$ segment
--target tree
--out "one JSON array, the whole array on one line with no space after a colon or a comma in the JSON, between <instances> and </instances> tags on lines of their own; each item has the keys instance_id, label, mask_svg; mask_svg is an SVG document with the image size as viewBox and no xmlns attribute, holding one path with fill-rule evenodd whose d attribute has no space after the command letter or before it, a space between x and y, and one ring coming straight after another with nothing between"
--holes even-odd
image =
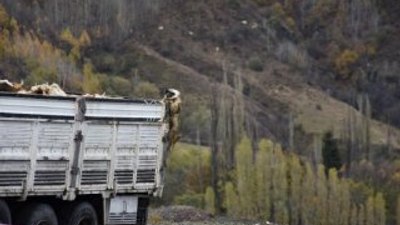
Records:
<instances>
[{"instance_id":1,"label":"tree","mask_svg":"<svg viewBox=\"0 0 400 225\"><path fill-rule=\"evenodd\" d=\"M366 222L365 214L366 215L365 211L365 207L362 203L359 207L358 214L358 223L356 224L360 225L364 225L368 224Z\"/></svg>"},{"instance_id":2,"label":"tree","mask_svg":"<svg viewBox=\"0 0 400 225\"><path fill-rule=\"evenodd\" d=\"M217 85L214 85L212 89L211 102L210 100L211 116L211 128L210 132L211 146L211 172L212 180L211 184L215 194L215 199L216 209L218 213L221 209L222 205L222 197L219 189L220 173L219 166L219 162L218 158L220 149L219 136L219 132L220 114L220 108L219 106L220 102L220 98L219 93L217 89Z\"/></svg>"},{"instance_id":3,"label":"tree","mask_svg":"<svg viewBox=\"0 0 400 225\"><path fill-rule=\"evenodd\" d=\"M93 94L98 93L101 91L101 86L99 78L98 80L98 75L94 73L93 69L93 65L90 63L86 63L85 65L84 63L83 74L83 79L82 88L84 92Z\"/></svg>"},{"instance_id":4,"label":"tree","mask_svg":"<svg viewBox=\"0 0 400 225\"><path fill-rule=\"evenodd\" d=\"M301 219L300 214L301 216L301 203L302 193L301 182L303 174L303 168L301 165L299 158L293 154L290 154L289 157L289 192L289 204L290 224L293 225L298 225Z\"/></svg>"},{"instance_id":5,"label":"tree","mask_svg":"<svg viewBox=\"0 0 400 225\"><path fill-rule=\"evenodd\" d=\"M339 225L348 225L350 219L352 215L351 214L351 195L350 190L349 181L345 179L340 179L339 182L339 196L338 200L339 204L340 214L341 215L338 219Z\"/></svg>"},{"instance_id":6,"label":"tree","mask_svg":"<svg viewBox=\"0 0 400 225\"><path fill-rule=\"evenodd\" d=\"M358 223L358 209L356 204L352 204L351 207L351 216L349 221L349 225L357 225Z\"/></svg>"},{"instance_id":7,"label":"tree","mask_svg":"<svg viewBox=\"0 0 400 225\"><path fill-rule=\"evenodd\" d=\"M241 207L238 200L238 196L235 190L233 183L229 182L228 181L225 185L225 205L227 213L227 215L233 218L238 218L240 213Z\"/></svg>"},{"instance_id":8,"label":"tree","mask_svg":"<svg viewBox=\"0 0 400 225\"><path fill-rule=\"evenodd\" d=\"M325 172L325 169L323 165L318 165L317 169L316 186L316 198L317 196L315 208L316 212L316 221L322 225L327 224L328 216L328 183Z\"/></svg>"},{"instance_id":9,"label":"tree","mask_svg":"<svg viewBox=\"0 0 400 225\"><path fill-rule=\"evenodd\" d=\"M304 174L301 187L303 191L302 195L301 208L301 216L302 224L314 224L315 216L315 208L316 210L315 203L315 184L316 180L315 179L312 167L311 167L310 163L305 163Z\"/></svg>"},{"instance_id":10,"label":"tree","mask_svg":"<svg viewBox=\"0 0 400 225\"><path fill-rule=\"evenodd\" d=\"M329 131L324 134L323 141L323 147L322 151L323 155L323 162L327 172L330 168L334 168L338 171L340 169L342 165L340 157L336 140L334 140L332 131Z\"/></svg>"},{"instance_id":11,"label":"tree","mask_svg":"<svg viewBox=\"0 0 400 225\"><path fill-rule=\"evenodd\" d=\"M248 216L255 217L257 210L257 201L256 197L257 193L256 186L256 180L255 167L253 162L253 158L251 142L249 138L243 137L236 149L236 156L237 162L236 166L237 188L241 207L243 208L242 213L243 216Z\"/></svg>"},{"instance_id":12,"label":"tree","mask_svg":"<svg viewBox=\"0 0 400 225\"><path fill-rule=\"evenodd\" d=\"M206 211L212 215L215 215L216 212L215 207L215 195L212 188L211 187L207 187L206 192L204 197L205 199L205 207Z\"/></svg>"},{"instance_id":13,"label":"tree","mask_svg":"<svg viewBox=\"0 0 400 225\"><path fill-rule=\"evenodd\" d=\"M374 205L374 198L373 196L369 196L366 203L365 212L365 225L377 225L379 224L375 224L375 220Z\"/></svg>"},{"instance_id":14,"label":"tree","mask_svg":"<svg viewBox=\"0 0 400 225\"><path fill-rule=\"evenodd\" d=\"M259 143L259 150L257 154L256 163L257 200L258 214L260 218L264 219L269 220L271 215L271 186L272 170L271 163L272 157L271 159L273 148L273 143L268 140L262 139Z\"/></svg>"},{"instance_id":15,"label":"tree","mask_svg":"<svg viewBox=\"0 0 400 225\"><path fill-rule=\"evenodd\" d=\"M339 203L340 199L340 195L339 191L340 187L340 180L338 179L337 172L335 168L331 168L328 172L328 202L328 224L333 225L337 225L338 223L338 218L340 218L340 207Z\"/></svg>"},{"instance_id":16,"label":"tree","mask_svg":"<svg viewBox=\"0 0 400 225\"><path fill-rule=\"evenodd\" d=\"M382 193L377 193L374 200L374 218L375 220L374 224L377 225L385 225L386 223L385 203L385 201Z\"/></svg>"},{"instance_id":17,"label":"tree","mask_svg":"<svg viewBox=\"0 0 400 225\"><path fill-rule=\"evenodd\" d=\"M397 209L396 213L397 225L400 225L400 196L399 194L397 201Z\"/></svg>"},{"instance_id":18,"label":"tree","mask_svg":"<svg viewBox=\"0 0 400 225\"><path fill-rule=\"evenodd\" d=\"M288 187L287 166L286 157L283 152L280 146L275 146L274 151L274 159L273 157L274 165L274 172L272 173L272 177L273 209L273 213L275 221L279 224L288 224L289 220L289 214L287 206L288 196Z\"/></svg>"}]
</instances>

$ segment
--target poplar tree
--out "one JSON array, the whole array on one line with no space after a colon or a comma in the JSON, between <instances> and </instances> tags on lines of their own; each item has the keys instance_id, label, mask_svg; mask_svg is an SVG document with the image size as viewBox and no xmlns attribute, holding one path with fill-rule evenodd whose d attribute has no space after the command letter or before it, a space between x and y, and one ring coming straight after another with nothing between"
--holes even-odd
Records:
<instances>
[{"instance_id":1,"label":"poplar tree","mask_svg":"<svg viewBox=\"0 0 400 225\"><path fill-rule=\"evenodd\" d=\"M329 189L328 196L328 223L326 224L334 225L338 225L337 221L340 216L340 211L338 201L339 197L340 199L338 188L339 190L339 183L337 175L337 171L334 169L330 169L328 173L328 185Z\"/></svg>"},{"instance_id":2,"label":"poplar tree","mask_svg":"<svg viewBox=\"0 0 400 225\"><path fill-rule=\"evenodd\" d=\"M216 211L215 206L215 195L213 189L211 187L207 187L206 190L205 197L204 195L205 203L205 207L206 211L212 215L215 215Z\"/></svg>"},{"instance_id":3,"label":"poplar tree","mask_svg":"<svg viewBox=\"0 0 400 225\"><path fill-rule=\"evenodd\" d=\"M238 218L238 216L240 213L241 205L240 207L238 196L235 190L233 183L229 182L228 181L225 185L225 205L227 213L227 215L233 218Z\"/></svg>"},{"instance_id":4,"label":"poplar tree","mask_svg":"<svg viewBox=\"0 0 400 225\"><path fill-rule=\"evenodd\" d=\"M339 225L348 225L351 215L351 197L349 185L348 181L346 179L343 179L339 180L339 200L338 198L340 214L341 215L338 219Z\"/></svg>"},{"instance_id":5,"label":"poplar tree","mask_svg":"<svg viewBox=\"0 0 400 225\"><path fill-rule=\"evenodd\" d=\"M357 225L358 223L358 209L356 204L352 204L351 207L351 215L349 221L349 225Z\"/></svg>"},{"instance_id":6,"label":"poplar tree","mask_svg":"<svg viewBox=\"0 0 400 225\"><path fill-rule=\"evenodd\" d=\"M378 225L373 223L375 223L374 210L374 198L373 196L369 196L366 203L365 214L365 225Z\"/></svg>"},{"instance_id":7,"label":"poplar tree","mask_svg":"<svg viewBox=\"0 0 400 225\"><path fill-rule=\"evenodd\" d=\"M400 225L400 196L399 194L397 201L397 209L396 213L397 225Z\"/></svg>"},{"instance_id":8,"label":"poplar tree","mask_svg":"<svg viewBox=\"0 0 400 225\"><path fill-rule=\"evenodd\" d=\"M379 193L375 196L374 201L374 220L375 220L374 224L377 225L385 225L386 223L385 205L385 201L382 193Z\"/></svg>"},{"instance_id":9,"label":"poplar tree","mask_svg":"<svg viewBox=\"0 0 400 225\"><path fill-rule=\"evenodd\" d=\"M271 215L271 180L272 176L271 159L273 149L273 143L268 140L262 139L259 144L259 151L257 154L256 162L257 194L257 204L259 217L263 219L269 219Z\"/></svg>"},{"instance_id":10,"label":"poplar tree","mask_svg":"<svg viewBox=\"0 0 400 225\"><path fill-rule=\"evenodd\" d=\"M314 195L314 189L315 181L313 172L310 164L309 163L305 163L305 172L302 183L301 187L303 192L302 194L301 209L301 218L302 224L313 224L314 217L313 213L314 213L313 201Z\"/></svg>"},{"instance_id":11,"label":"poplar tree","mask_svg":"<svg viewBox=\"0 0 400 225\"><path fill-rule=\"evenodd\" d=\"M292 154L289 157L289 205L290 219L290 223L291 225L295 225L299 224L300 220L301 208L301 195L302 197L301 181L303 174L303 169L300 163L300 161L298 157Z\"/></svg>"},{"instance_id":12,"label":"poplar tree","mask_svg":"<svg viewBox=\"0 0 400 225\"><path fill-rule=\"evenodd\" d=\"M317 171L316 184L316 194L317 198L316 207L316 216L317 224L323 225L327 224L328 210L328 190L327 181L325 173L325 169L323 165L318 165Z\"/></svg>"},{"instance_id":13,"label":"poplar tree","mask_svg":"<svg viewBox=\"0 0 400 225\"><path fill-rule=\"evenodd\" d=\"M257 208L256 193L256 188L255 167L253 163L253 156L250 138L244 137L239 144L236 150L237 165L237 186L240 203L243 208L242 212L244 216L252 216L252 217L256 215Z\"/></svg>"},{"instance_id":14,"label":"poplar tree","mask_svg":"<svg viewBox=\"0 0 400 225\"><path fill-rule=\"evenodd\" d=\"M274 159L275 163L274 167L274 171L272 179L273 198L274 212L275 221L279 224L288 224L289 220L288 210L287 205L287 200L288 186L286 158L280 146L276 146L274 150Z\"/></svg>"},{"instance_id":15,"label":"poplar tree","mask_svg":"<svg viewBox=\"0 0 400 225\"><path fill-rule=\"evenodd\" d=\"M365 209L365 208L363 204L362 203L359 207L358 214L358 221L357 225L366 225L366 221L365 214L366 216Z\"/></svg>"}]
</instances>

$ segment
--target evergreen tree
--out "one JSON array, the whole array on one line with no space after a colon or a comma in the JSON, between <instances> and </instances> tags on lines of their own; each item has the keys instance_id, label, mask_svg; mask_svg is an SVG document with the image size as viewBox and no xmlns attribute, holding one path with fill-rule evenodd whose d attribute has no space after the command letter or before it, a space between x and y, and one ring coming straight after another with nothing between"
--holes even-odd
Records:
<instances>
[{"instance_id":1,"label":"evergreen tree","mask_svg":"<svg viewBox=\"0 0 400 225\"><path fill-rule=\"evenodd\" d=\"M334 140L333 135L334 134L330 131L324 134L323 143L323 147L322 151L323 155L323 162L327 172L330 168L334 168L337 170L341 169L342 163L340 157L336 140Z\"/></svg>"}]
</instances>

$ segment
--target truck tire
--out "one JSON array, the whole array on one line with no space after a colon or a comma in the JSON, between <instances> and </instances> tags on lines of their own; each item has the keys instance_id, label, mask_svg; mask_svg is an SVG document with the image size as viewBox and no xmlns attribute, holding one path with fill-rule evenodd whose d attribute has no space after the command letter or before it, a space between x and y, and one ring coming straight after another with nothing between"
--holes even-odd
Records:
<instances>
[{"instance_id":1,"label":"truck tire","mask_svg":"<svg viewBox=\"0 0 400 225\"><path fill-rule=\"evenodd\" d=\"M25 207L20 211L17 213L17 217L15 219L15 224L22 225L58 225L57 218L55 213L51 206L46 204L32 204Z\"/></svg>"},{"instance_id":2,"label":"truck tire","mask_svg":"<svg viewBox=\"0 0 400 225\"><path fill-rule=\"evenodd\" d=\"M98 225L97 215L95 210L94 208L90 203L86 202L81 202L83 203L76 204L72 204L65 207L60 213L59 217L60 225Z\"/></svg>"},{"instance_id":3,"label":"truck tire","mask_svg":"<svg viewBox=\"0 0 400 225\"><path fill-rule=\"evenodd\" d=\"M11 215L10 210L6 202L0 199L0 224L11 224Z\"/></svg>"}]
</instances>

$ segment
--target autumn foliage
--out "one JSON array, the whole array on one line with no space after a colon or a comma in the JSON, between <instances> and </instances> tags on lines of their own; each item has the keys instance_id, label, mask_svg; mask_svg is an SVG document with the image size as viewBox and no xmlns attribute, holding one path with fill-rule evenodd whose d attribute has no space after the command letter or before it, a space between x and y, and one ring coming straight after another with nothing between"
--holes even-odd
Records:
<instances>
[{"instance_id":1,"label":"autumn foliage","mask_svg":"<svg viewBox=\"0 0 400 225\"><path fill-rule=\"evenodd\" d=\"M285 153L280 146L267 140L262 140L259 144L258 150L254 161L251 143L248 138L243 138L236 150L237 158L235 173L235 181L225 184L225 203L227 214L237 218L246 219L252 219L256 218L273 221L279 224L306 224L353 225L355 221L366 221L358 224L384 225L386 221L386 204L382 194L371 192L357 193L363 197L356 199L352 196L353 188L358 186L359 184L349 179L341 178L333 167L326 175L325 168L321 165L315 167L308 162L300 160L297 155Z\"/></svg>"}]
</instances>

